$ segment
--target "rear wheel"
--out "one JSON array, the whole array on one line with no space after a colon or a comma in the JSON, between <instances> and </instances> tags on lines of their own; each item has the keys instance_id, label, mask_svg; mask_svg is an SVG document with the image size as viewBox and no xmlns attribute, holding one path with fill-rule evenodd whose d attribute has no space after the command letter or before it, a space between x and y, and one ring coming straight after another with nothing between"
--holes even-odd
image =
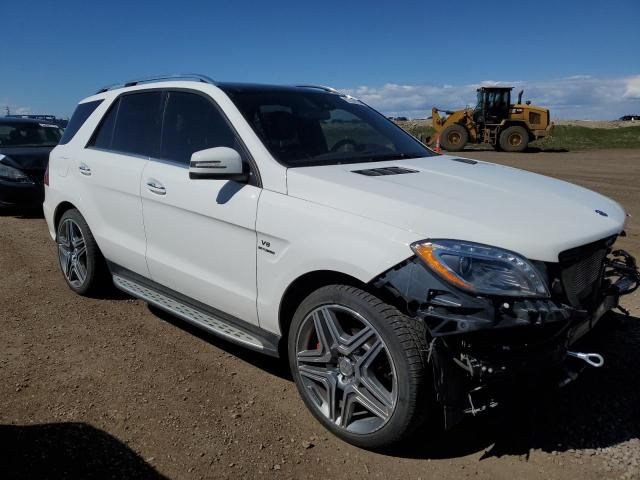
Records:
<instances>
[{"instance_id":1,"label":"rear wheel","mask_svg":"<svg viewBox=\"0 0 640 480\"><path fill-rule=\"evenodd\" d=\"M448 151L461 151L466 145L468 141L468 131L461 125L455 124L446 128L441 135L441 147Z\"/></svg>"},{"instance_id":2,"label":"rear wheel","mask_svg":"<svg viewBox=\"0 0 640 480\"><path fill-rule=\"evenodd\" d=\"M332 285L318 289L305 299L295 313L288 339L290 367L298 389L306 405L317 419L334 434L352 444L366 448L375 448L392 445L405 439L422 424L428 405L430 382L426 367L426 336L423 322L409 318L396 309L363 290L345 285Z\"/></svg>"},{"instance_id":3,"label":"rear wheel","mask_svg":"<svg viewBox=\"0 0 640 480\"><path fill-rule=\"evenodd\" d=\"M509 152L523 152L528 146L529 136L527 130L520 126L511 126L506 129L500 134L499 145L502 150Z\"/></svg>"},{"instance_id":4,"label":"rear wheel","mask_svg":"<svg viewBox=\"0 0 640 480\"><path fill-rule=\"evenodd\" d=\"M63 214L58 224L56 239L60 267L66 282L71 289L81 295L86 295L94 292L103 285L108 275L105 261L85 220L77 209L70 209Z\"/></svg>"}]
</instances>

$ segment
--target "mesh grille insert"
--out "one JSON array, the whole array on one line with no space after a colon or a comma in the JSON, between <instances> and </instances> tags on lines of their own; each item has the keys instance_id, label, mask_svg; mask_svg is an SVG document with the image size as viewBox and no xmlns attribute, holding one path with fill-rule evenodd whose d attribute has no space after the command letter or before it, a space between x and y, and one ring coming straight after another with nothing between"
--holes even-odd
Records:
<instances>
[{"instance_id":1,"label":"mesh grille insert","mask_svg":"<svg viewBox=\"0 0 640 480\"><path fill-rule=\"evenodd\" d=\"M562 252L559 257L561 270L560 277L567 299L573 307L590 307L597 298L597 294L600 288L604 269L604 262L609 247L615 239L614 237L598 242Z\"/></svg>"}]
</instances>

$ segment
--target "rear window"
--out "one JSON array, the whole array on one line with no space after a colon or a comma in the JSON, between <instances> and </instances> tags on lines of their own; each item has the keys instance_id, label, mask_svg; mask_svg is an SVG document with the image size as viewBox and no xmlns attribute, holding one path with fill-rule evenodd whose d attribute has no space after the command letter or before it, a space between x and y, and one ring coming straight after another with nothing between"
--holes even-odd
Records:
<instances>
[{"instance_id":1,"label":"rear window","mask_svg":"<svg viewBox=\"0 0 640 480\"><path fill-rule=\"evenodd\" d=\"M97 100L79 104L76 108L69 122L59 143L62 144L67 144L75 135L87 119L104 100Z\"/></svg>"},{"instance_id":2,"label":"rear window","mask_svg":"<svg viewBox=\"0 0 640 480\"><path fill-rule=\"evenodd\" d=\"M39 147L54 146L59 143L62 133L61 129L56 124L17 122L4 122L0 124L0 148L5 147Z\"/></svg>"}]
</instances>

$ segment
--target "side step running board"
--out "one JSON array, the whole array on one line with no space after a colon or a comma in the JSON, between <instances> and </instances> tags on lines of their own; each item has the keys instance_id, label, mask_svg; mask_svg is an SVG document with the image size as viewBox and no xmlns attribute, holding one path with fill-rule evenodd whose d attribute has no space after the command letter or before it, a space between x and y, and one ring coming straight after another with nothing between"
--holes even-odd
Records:
<instances>
[{"instance_id":1,"label":"side step running board","mask_svg":"<svg viewBox=\"0 0 640 480\"><path fill-rule=\"evenodd\" d=\"M277 343L234 322L228 321L219 316L177 298L136 280L122 276L114 273L113 278L114 285L121 290L148 303L211 333L237 344L273 356L278 356ZM271 334L265 332L267 336Z\"/></svg>"}]
</instances>

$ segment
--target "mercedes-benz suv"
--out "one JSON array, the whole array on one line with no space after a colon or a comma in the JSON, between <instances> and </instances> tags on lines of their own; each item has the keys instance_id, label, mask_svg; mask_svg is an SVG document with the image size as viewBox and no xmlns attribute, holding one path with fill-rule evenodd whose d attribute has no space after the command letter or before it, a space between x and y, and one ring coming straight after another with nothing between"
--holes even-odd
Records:
<instances>
[{"instance_id":1,"label":"mercedes-benz suv","mask_svg":"<svg viewBox=\"0 0 640 480\"><path fill-rule=\"evenodd\" d=\"M108 281L130 294L228 340L269 355L287 358L296 384L307 407L326 428L351 443L370 448L397 443L425 425L453 425L467 413L476 414L498 405L505 385L539 380L565 384L586 364L601 365L603 358L596 353L574 351L572 345L627 293L638 287L639 275L632 256L613 247L625 224L625 211L615 202L595 192L557 180L492 163L436 154L362 101L327 87L219 83L200 76L135 81L107 88L79 102L63 142L51 152L44 210L66 283L77 293L86 295Z\"/></svg>"}]
</instances>

